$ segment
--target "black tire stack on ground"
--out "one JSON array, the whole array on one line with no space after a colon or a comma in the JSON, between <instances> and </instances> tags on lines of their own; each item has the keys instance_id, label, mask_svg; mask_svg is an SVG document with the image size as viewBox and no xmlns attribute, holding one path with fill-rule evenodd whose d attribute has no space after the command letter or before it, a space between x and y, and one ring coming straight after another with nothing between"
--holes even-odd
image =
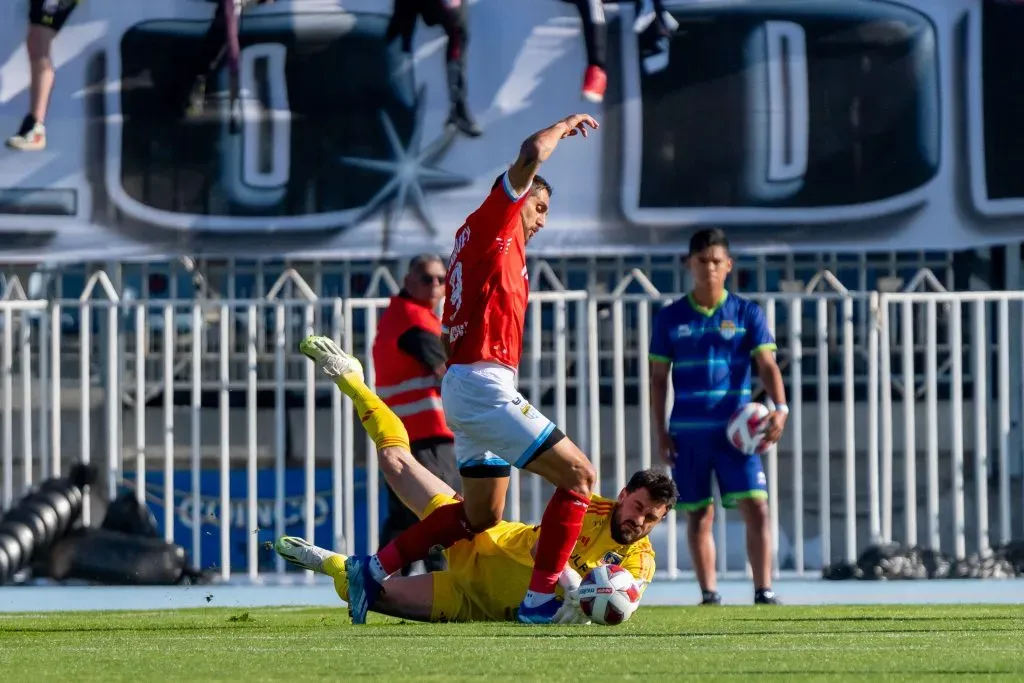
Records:
<instances>
[{"instance_id":1,"label":"black tire stack on ground","mask_svg":"<svg viewBox=\"0 0 1024 683\"><path fill-rule=\"evenodd\" d=\"M75 528L80 519L83 505L85 487L95 482L99 471L92 465L77 464L72 466L67 476L48 480L27 494L5 513L0 521L0 585L8 581L23 568L29 567L33 560L44 555L54 543L62 539Z\"/></svg>"}]
</instances>

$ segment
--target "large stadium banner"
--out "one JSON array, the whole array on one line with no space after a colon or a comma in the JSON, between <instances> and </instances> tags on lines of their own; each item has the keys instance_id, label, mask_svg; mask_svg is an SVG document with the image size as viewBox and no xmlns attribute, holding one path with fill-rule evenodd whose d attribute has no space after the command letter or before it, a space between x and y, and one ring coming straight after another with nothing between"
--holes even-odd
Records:
<instances>
[{"instance_id":1,"label":"large stadium banner","mask_svg":"<svg viewBox=\"0 0 1024 683\"><path fill-rule=\"evenodd\" d=\"M450 249L453 234L517 153L521 139L564 115L587 110L601 120L601 130L586 140L568 140L542 170L555 189L550 220L531 248L550 256L680 251L698 226L725 225L741 250L774 251L963 249L1024 239L1024 49L1024 3L1000 0L684 0L668 3L677 28L670 38L639 30L633 0L606 4L609 89L602 105L582 101L580 87L586 61L580 21L573 4L554 0L464 0L468 17L468 104L484 133L474 139L446 125L449 113L445 36L439 27L418 24L410 53L386 39L392 0L283 0L247 8L240 18L238 79L222 67L209 73L200 108L181 106L203 69L195 65L216 4L203 0L84 0L54 43L57 84L47 122L49 145L41 153L0 149L0 260L162 259L173 255L368 258ZM0 10L0 45L14 46L0 61L0 135L13 135L28 108L29 70L24 44L27 1L15 0Z\"/></svg>"},{"instance_id":2,"label":"large stadium banner","mask_svg":"<svg viewBox=\"0 0 1024 683\"><path fill-rule=\"evenodd\" d=\"M247 570L247 552L250 536L256 541L258 552L257 560L260 572L272 570L276 560L272 545L276 539L279 519L285 535L305 536L305 471L299 468L289 468L284 470L284 495L280 510L274 497L276 473L272 467L257 470L255 525L248 517L248 480L246 471L231 470L229 482L230 511L221 510L219 470L202 470L199 474L199 491L193 490L192 472L176 471L173 478L173 539L187 551L192 562L205 569L223 566L220 544L221 524L228 523L230 530L230 562L234 572ZM313 512L313 543L331 549L345 542L343 532L334 529L335 507L331 468L321 468L314 471ZM355 553L368 553L370 548L367 529L368 511L364 469L360 468L354 471L353 528L355 536L351 541ZM165 487L163 471L147 472L147 506L163 536ZM387 505L386 490L381 486L378 498L381 525L386 517ZM194 530L193 520L199 518L199 533ZM194 543L197 536L199 540L198 552Z\"/></svg>"}]
</instances>

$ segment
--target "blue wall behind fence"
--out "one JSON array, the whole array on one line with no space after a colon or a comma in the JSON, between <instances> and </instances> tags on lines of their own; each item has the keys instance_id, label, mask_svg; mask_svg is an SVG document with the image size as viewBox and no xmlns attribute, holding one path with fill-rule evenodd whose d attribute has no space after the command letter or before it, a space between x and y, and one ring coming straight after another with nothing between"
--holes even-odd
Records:
<instances>
[{"instance_id":1,"label":"blue wall behind fence","mask_svg":"<svg viewBox=\"0 0 1024 683\"><path fill-rule=\"evenodd\" d=\"M234 573L247 571L247 546L250 534L255 532L259 549L258 560L260 571L271 571L274 566L274 552L263 547L264 542L274 542L275 519L275 471L271 468L257 471L257 529L250 529L247 513L247 473L243 470L230 472L231 529L230 534L231 568ZM205 569L221 567L220 538L220 472L214 469L200 471L201 530L198 566ZM174 473L174 540L189 553L191 564L196 565L193 547L192 518L193 499L190 471L179 471ZM314 543L329 548L333 546L334 530L333 517L335 504L332 486L332 471L328 468L315 470L314 502L315 526ZM285 534L304 536L305 474L300 467L285 470ZM365 553L368 549L367 520L366 474L365 469L355 469L354 474L355 499L354 503L355 545L357 552ZM163 471L146 472L147 505L163 534L164 482ZM379 498L380 522L386 517L386 491L381 487Z\"/></svg>"}]
</instances>

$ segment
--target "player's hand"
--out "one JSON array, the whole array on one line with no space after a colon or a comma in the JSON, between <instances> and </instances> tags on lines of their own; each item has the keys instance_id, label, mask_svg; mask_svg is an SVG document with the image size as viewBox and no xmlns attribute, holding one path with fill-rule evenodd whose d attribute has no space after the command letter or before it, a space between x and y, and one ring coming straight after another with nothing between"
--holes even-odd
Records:
<instances>
[{"instance_id":1,"label":"player's hand","mask_svg":"<svg viewBox=\"0 0 1024 683\"><path fill-rule=\"evenodd\" d=\"M595 130L599 128L598 122L591 116L587 114L575 114L563 119L562 123L567 126L567 131L561 135L562 139L580 134L584 137L588 137L588 127Z\"/></svg>"},{"instance_id":2,"label":"player's hand","mask_svg":"<svg viewBox=\"0 0 1024 683\"><path fill-rule=\"evenodd\" d=\"M553 618L552 623L557 624L573 624L576 617L576 612L580 611L579 606L578 596L572 600L567 592L561 606Z\"/></svg>"},{"instance_id":3,"label":"player's hand","mask_svg":"<svg viewBox=\"0 0 1024 683\"><path fill-rule=\"evenodd\" d=\"M582 610L579 601L579 588L577 584L577 588L567 589L564 594L563 603L555 615L552 623L565 625L578 624L589 624L590 620Z\"/></svg>"},{"instance_id":4,"label":"player's hand","mask_svg":"<svg viewBox=\"0 0 1024 683\"><path fill-rule=\"evenodd\" d=\"M586 624L591 622L582 611L579 604L579 590L582 580L579 574L567 565L558 578L558 584L562 587L564 592L562 604L554 618L552 623L561 624Z\"/></svg>"},{"instance_id":5,"label":"player's hand","mask_svg":"<svg viewBox=\"0 0 1024 683\"><path fill-rule=\"evenodd\" d=\"M552 623L562 625L586 625L591 623L590 620L582 611L577 600L574 604L565 601L562 606L556 614Z\"/></svg>"},{"instance_id":6,"label":"player's hand","mask_svg":"<svg viewBox=\"0 0 1024 683\"><path fill-rule=\"evenodd\" d=\"M776 444L781 437L788 417L787 413L776 410L770 413L764 420L764 443L767 445Z\"/></svg>"},{"instance_id":7,"label":"player's hand","mask_svg":"<svg viewBox=\"0 0 1024 683\"><path fill-rule=\"evenodd\" d=\"M675 443L671 436L668 432L660 432L658 450L660 456L665 463L669 465L674 465L677 455Z\"/></svg>"}]
</instances>

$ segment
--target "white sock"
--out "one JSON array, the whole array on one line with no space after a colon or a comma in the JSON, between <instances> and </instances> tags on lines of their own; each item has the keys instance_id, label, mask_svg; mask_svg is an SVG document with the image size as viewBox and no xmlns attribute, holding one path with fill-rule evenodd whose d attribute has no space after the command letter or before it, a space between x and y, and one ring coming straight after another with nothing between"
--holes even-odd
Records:
<instances>
[{"instance_id":1,"label":"white sock","mask_svg":"<svg viewBox=\"0 0 1024 683\"><path fill-rule=\"evenodd\" d=\"M370 558L369 565L371 575L378 583L382 584L387 580L389 575L386 573L381 563L376 555L375 555Z\"/></svg>"},{"instance_id":2,"label":"white sock","mask_svg":"<svg viewBox=\"0 0 1024 683\"><path fill-rule=\"evenodd\" d=\"M546 602L555 598L555 593L542 593L531 591L527 591L524 601L525 607L534 608L540 606Z\"/></svg>"}]
</instances>

